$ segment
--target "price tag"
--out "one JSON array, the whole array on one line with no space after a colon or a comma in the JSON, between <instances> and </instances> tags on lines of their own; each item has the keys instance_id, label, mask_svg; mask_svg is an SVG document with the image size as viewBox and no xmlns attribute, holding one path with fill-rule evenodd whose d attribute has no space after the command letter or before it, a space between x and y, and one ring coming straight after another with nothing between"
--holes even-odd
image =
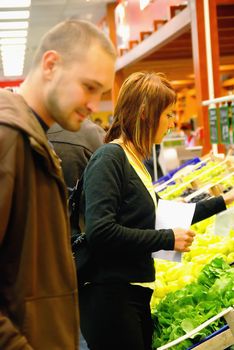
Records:
<instances>
[{"instance_id":1,"label":"price tag","mask_svg":"<svg viewBox=\"0 0 234 350\"><path fill-rule=\"evenodd\" d=\"M223 144L230 144L230 140L229 125L229 120L228 113L229 115L228 106L221 106L219 110L220 112L220 118L221 136L221 140Z\"/></svg>"},{"instance_id":2,"label":"price tag","mask_svg":"<svg viewBox=\"0 0 234 350\"><path fill-rule=\"evenodd\" d=\"M218 137L217 120L217 112L216 108L211 108L207 111L209 111L209 115L210 133L210 140L212 144L218 144Z\"/></svg>"}]
</instances>

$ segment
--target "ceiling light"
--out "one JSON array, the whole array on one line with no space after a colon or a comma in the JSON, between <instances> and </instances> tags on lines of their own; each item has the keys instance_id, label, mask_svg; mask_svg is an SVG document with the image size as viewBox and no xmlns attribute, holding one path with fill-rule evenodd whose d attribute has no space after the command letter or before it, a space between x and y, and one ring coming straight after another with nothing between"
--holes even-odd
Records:
<instances>
[{"instance_id":1,"label":"ceiling light","mask_svg":"<svg viewBox=\"0 0 234 350\"><path fill-rule=\"evenodd\" d=\"M30 14L31 13L27 10L28 11L0 11L0 20L13 19L28 19Z\"/></svg>"},{"instance_id":2,"label":"ceiling light","mask_svg":"<svg viewBox=\"0 0 234 350\"><path fill-rule=\"evenodd\" d=\"M24 45L17 45L13 46L13 45L9 46L5 45L7 46L2 46L1 49L2 63L4 76L21 76L23 73L24 60L25 54L25 50L26 46Z\"/></svg>"},{"instance_id":3,"label":"ceiling light","mask_svg":"<svg viewBox=\"0 0 234 350\"><path fill-rule=\"evenodd\" d=\"M19 38L26 37L28 33L26 30L19 30L17 31L0 31L0 38Z\"/></svg>"},{"instance_id":4,"label":"ceiling light","mask_svg":"<svg viewBox=\"0 0 234 350\"><path fill-rule=\"evenodd\" d=\"M30 24L26 21L21 21L17 22L0 22L0 30L15 29L27 29L29 25Z\"/></svg>"},{"instance_id":5,"label":"ceiling light","mask_svg":"<svg viewBox=\"0 0 234 350\"><path fill-rule=\"evenodd\" d=\"M13 56L17 56L18 53L21 53L25 51L26 45L2 45L1 48L1 53L2 55L10 52L12 53L14 49L15 51L15 55Z\"/></svg>"},{"instance_id":6,"label":"ceiling light","mask_svg":"<svg viewBox=\"0 0 234 350\"><path fill-rule=\"evenodd\" d=\"M2 38L4 39L0 39L0 44L3 45L7 45L22 44L26 44L26 40L28 39L25 38Z\"/></svg>"},{"instance_id":7,"label":"ceiling light","mask_svg":"<svg viewBox=\"0 0 234 350\"><path fill-rule=\"evenodd\" d=\"M0 3L0 8L4 8L19 7L29 7L31 4L31 0L1 0Z\"/></svg>"}]
</instances>

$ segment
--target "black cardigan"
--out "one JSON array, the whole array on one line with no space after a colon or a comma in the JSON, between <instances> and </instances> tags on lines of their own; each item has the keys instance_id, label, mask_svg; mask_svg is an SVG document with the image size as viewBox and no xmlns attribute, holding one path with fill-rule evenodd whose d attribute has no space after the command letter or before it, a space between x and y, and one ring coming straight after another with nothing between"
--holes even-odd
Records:
<instances>
[{"instance_id":1,"label":"black cardigan","mask_svg":"<svg viewBox=\"0 0 234 350\"><path fill-rule=\"evenodd\" d=\"M106 144L97 150L91 158L84 174L85 214L86 234L90 248L95 256L97 272L92 280L102 282L107 280L129 282L149 282L155 279L154 263L150 253L160 250L174 250L174 234L172 230L155 230L155 206L151 196L132 166L130 165L123 149L118 144ZM197 222L225 209L226 207L222 197L219 197L197 203L194 216L193 223Z\"/></svg>"}]
</instances>

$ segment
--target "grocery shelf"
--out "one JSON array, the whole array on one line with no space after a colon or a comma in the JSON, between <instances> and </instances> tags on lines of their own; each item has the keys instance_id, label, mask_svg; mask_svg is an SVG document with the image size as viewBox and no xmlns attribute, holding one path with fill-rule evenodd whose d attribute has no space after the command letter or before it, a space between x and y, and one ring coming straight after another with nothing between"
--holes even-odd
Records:
<instances>
[{"instance_id":1,"label":"grocery shelf","mask_svg":"<svg viewBox=\"0 0 234 350\"><path fill-rule=\"evenodd\" d=\"M206 341L196 346L191 349L198 350L224 350L228 347L234 344L234 337L230 329L228 329L223 332L219 334L218 334Z\"/></svg>"},{"instance_id":2,"label":"grocery shelf","mask_svg":"<svg viewBox=\"0 0 234 350\"><path fill-rule=\"evenodd\" d=\"M218 195L212 192L215 192L215 184L218 189L220 183L233 176L233 169L234 171L233 163L228 159L223 160L219 160L213 161L214 163L212 167L208 166L208 168L205 166L209 164L209 161L205 163L202 171L199 171L199 168L201 168L202 162L192 165L189 170L190 170L189 174L186 174L186 166L185 169L185 175L179 174L182 176L173 177L164 183L154 187L155 191L160 193L161 198L166 199L170 198L171 199L178 197L183 193L184 189L192 189L194 193L193 194L189 193L190 197L185 200L186 202L198 194L194 192L198 190L201 194L205 189L205 191L214 189L214 191L209 191L213 195ZM192 174L190 173L194 173L193 177L186 176ZM199 172L195 173L197 169ZM173 186L166 186L171 184Z\"/></svg>"},{"instance_id":3,"label":"grocery shelf","mask_svg":"<svg viewBox=\"0 0 234 350\"><path fill-rule=\"evenodd\" d=\"M183 336L169 343L158 348L157 350L165 350L169 349L187 339L190 338L213 322L222 317L224 317L226 321L229 328L222 332L221 333L217 332L213 337L209 337L201 343L193 347L194 350L225 350L229 346L234 345L234 310L231 306L213 317L194 329Z\"/></svg>"},{"instance_id":4,"label":"grocery shelf","mask_svg":"<svg viewBox=\"0 0 234 350\"><path fill-rule=\"evenodd\" d=\"M200 188L196 191L192 193L184 198L184 201L189 203L193 198L199 196L199 195L204 193L208 193L210 188L214 185L210 184L206 184L206 185Z\"/></svg>"},{"instance_id":5,"label":"grocery shelf","mask_svg":"<svg viewBox=\"0 0 234 350\"><path fill-rule=\"evenodd\" d=\"M161 178L159 178L157 182L154 183L155 192L159 192L166 188L169 184L173 183L173 184L177 183L181 183L183 179L183 176L186 175L191 172L194 171L200 167L204 166L207 162L207 160L200 160L196 157L186 162L181 166L174 170L176 170L177 171L170 172Z\"/></svg>"}]
</instances>

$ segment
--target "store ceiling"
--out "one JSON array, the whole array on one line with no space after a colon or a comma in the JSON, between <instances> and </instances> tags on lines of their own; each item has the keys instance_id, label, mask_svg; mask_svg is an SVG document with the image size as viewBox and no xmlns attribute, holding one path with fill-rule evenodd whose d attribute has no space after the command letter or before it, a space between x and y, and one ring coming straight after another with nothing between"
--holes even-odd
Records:
<instances>
[{"instance_id":1,"label":"store ceiling","mask_svg":"<svg viewBox=\"0 0 234 350\"><path fill-rule=\"evenodd\" d=\"M142 60L135 63L125 69L125 75L128 75L133 72L139 70L151 70L165 72L170 80L190 79L193 78L193 60L192 45L191 30L189 26L187 31L157 50ZM218 21L219 49L220 49L220 72L226 76L234 77L234 4L232 5L220 5L217 7Z\"/></svg>"},{"instance_id":2,"label":"store ceiling","mask_svg":"<svg viewBox=\"0 0 234 350\"><path fill-rule=\"evenodd\" d=\"M50 28L59 22L67 18L74 17L89 20L96 24L106 15L106 4L113 1L109 0L36 0L31 0L30 14L28 35L24 69L24 76L27 72L34 53L38 43L43 34ZM23 77L13 77L9 78L3 76L2 63L0 58L0 81L19 79Z\"/></svg>"},{"instance_id":3,"label":"store ceiling","mask_svg":"<svg viewBox=\"0 0 234 350\"><path fill-rule=\"evenodd\" d=\"M97 23L106 15L106 3L115 1L112 0L31 0L29 27L25 62L24 69L24 75L28 72L31 61L39 40L46 31L57 23L67 18L74 17L91 20L93 23ZM170 80L191 79L193 75L193 68L191 31L188 27L188 31L154 52L149 56L141 61L131 65L125 69L126 75L138 70L152 70L165 72ZM220 62L227 76L234 77L234 72L233 68L234 60L234 5L218 6L218 24L220 55ZM15 77L9 78L3 76L2 63L0 58L0 80L14 80L21 77ZM224 68L229 66L230 69Z\"/></svg>"}]
</instances>

